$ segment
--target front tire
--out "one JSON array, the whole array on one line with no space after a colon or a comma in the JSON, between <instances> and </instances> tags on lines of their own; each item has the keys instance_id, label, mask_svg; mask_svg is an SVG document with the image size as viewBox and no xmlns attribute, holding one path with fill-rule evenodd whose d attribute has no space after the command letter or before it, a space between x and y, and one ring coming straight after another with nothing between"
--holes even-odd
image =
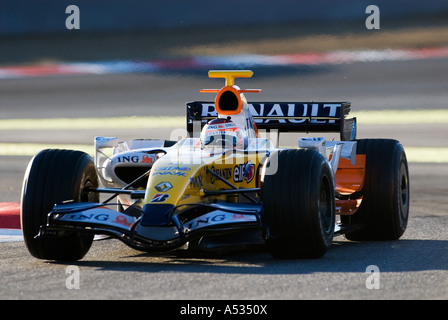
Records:
<instances>
[{"instance_id":1,"label":"front tire","mask_svg":"<svg viewBox=\"0 0 448 320\"><path fill-rule=\"evenodd\" d=\"M90 156L84 152L68 150L55 150L47 149L40 152L31 160L26 171L23 184L21 204L21 225L25 243L30 253L36 258L50 260L73 261L81 259L89 250L93 240L93 234L74 232L67 232L62 235L47 235L41 238L36 238L41 226L46 224L48 215L56 203L71 200L77 202L99 202L99 195L86 192L86 188L98 188L98 179L95 166Z\"/></svg>"},{"instance_id":2,"label":"front tire","mask_svg":"<svg viewBox=\"0 0 448 320\"><path fill-rule=\"evenodd\" d=\"M332 244L335 222L335 202L333 182L333 175L329 165L325 158L316 149L291 149L275 151L270 156L262 174L262 197L265 221L269 229L269 237L267 241L268 249L274 258L288 259L301 258L321 258ZM265 172L272 170L276 164L276 170L269 175Z\"/></svg>"}]
</instances>

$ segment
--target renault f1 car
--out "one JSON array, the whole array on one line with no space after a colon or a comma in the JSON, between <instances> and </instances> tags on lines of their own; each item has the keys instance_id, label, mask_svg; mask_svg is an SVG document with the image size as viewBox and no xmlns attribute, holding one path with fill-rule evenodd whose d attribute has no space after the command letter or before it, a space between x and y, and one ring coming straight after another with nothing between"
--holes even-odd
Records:
<instances>
[{"instance_id":1,"label":"renault f1 car","mask_svg":"<svg viewBox=\"0 0 448 320\"><path fill-rule=\"evenodd\" d=\"M88 251L95 235L107 235L118 239L135 249L148 252L159 252L184 249L197 250L219 250L237 246L264 245L274 258L321 258L330 247L334 236L344 234L350 240L399 239L406 229L409 209L409 175L405 151L398 141L387 139L356 139L357 118L348 118L350 102L247 102L244 93L261 91L257 89L241 89L233 83L236 78L253 76L250 70L230 71L209 71L209 78L225 78L225 86L220 89L206 89L201 91L216 93L215 102L187 102L186 114L188 137L179 141L143 139L121 142L115 137L95 137L95 159L80 151L47 149L40 152L30 161L24 178L21 205L21 222L25 243L30 253L40 259L69 261L81 259ZM335 132L340 134L340 141L327 141L322 137L302 137L295 148L278 148L270 137L271 132Z\"/></svg>"}]
</instances>

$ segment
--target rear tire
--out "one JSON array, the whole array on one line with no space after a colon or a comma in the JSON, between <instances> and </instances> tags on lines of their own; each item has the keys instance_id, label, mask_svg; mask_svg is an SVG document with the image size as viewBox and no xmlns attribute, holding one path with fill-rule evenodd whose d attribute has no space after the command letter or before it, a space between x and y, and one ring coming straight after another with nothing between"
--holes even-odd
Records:
<instances>
[{"instance_id":1,"label":"rear tire","mask_svg":"<svg viewBox=\"0 0 448 320\"><path fill-rule=\"evenodd\" d=\"M333 179L333 174L326 159L315 149L291 149L275 151L270 155L262 176L262 196L264 215L264 220L269 229L269 237L267 241L268 249L273 257L283 259L308 258L321 258L332 244L335 222L335 201ZM267 174L266 171L271 171L276 164L276 174Z\"/></svg>"},{"instance_id":2,"label":"rear tire","mask_svg":"<svg viewBox=\"0 0 448 320\"><path fill-rule=\"evenodd\" d=\"M47 224L47 217L55 204L69 200L77 202L99 202L99 195L86 192L87 187L98 188L98 179L95 166L90 156L84 152L68 150L52 150L48 149L40 152L31 160L26 171L23 184L21 204L21 225L25 243L30 253L36 258L50 260L73 261L81 259L88 252L93 240L93 234L74 232L69 232L56 236L50 235L40 238L35 237L39 232L40 226Z\"/></svg>"},{"instance_id":3,"label":"rear tire","mask_svg":"<svg viewBox=\"0 0 448 320\"><path fill-rule=\"evenodd\" d=\"M410 191L408 165L405 152L402 146L398 141L389 139L362 139L357 141L357 154L365 154L366 158L365 179L362 191L363 198L359 209L353 216L341 216L342 223L355 226L363 227L356 231L345 234L345 237L350 240L396 240L400 238L406 230L409 213Z\"/></svg>"}]
</instances>

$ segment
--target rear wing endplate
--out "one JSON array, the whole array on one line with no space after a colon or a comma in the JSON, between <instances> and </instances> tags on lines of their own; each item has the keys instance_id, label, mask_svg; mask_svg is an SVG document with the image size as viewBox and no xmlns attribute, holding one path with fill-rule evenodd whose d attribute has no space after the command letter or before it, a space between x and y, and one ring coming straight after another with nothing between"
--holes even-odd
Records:
<instances>
[{"instance_id":1,"label":"rear wing endplate","mask_svg":"<svg viewBox=\"0 0 448 320\"><path fill-rule=\"evenodd\" d=\"M276 130L280 132L339 132L341 141L347 141L356 139L356 118L346 118L350 111L351 103L346 102L252 102L248 104L250 112L258 129L267 130ZM201 128L210 120L217 118L218 115L215 109L213 102L195 102L187 103L187 130L192 138L194 129Z\"/></svg>"}]
</instances>

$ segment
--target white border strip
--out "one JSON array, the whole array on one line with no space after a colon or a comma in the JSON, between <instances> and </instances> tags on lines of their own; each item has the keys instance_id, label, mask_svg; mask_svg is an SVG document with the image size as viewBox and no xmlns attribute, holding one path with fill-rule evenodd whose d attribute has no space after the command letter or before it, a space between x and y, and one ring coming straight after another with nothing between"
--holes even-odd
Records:
<instances>
[{"instance_id":1,"label":"white border strip","mask_svg":"<svg viewBox=\"0 0 448 320\"><path fill-rule=\"evenodd\" d=\"M0 229L0 243L3 242L16 242L25 240L23 238L23 236L22 231L19 229Z\"/></svg>"}]
</instances>

